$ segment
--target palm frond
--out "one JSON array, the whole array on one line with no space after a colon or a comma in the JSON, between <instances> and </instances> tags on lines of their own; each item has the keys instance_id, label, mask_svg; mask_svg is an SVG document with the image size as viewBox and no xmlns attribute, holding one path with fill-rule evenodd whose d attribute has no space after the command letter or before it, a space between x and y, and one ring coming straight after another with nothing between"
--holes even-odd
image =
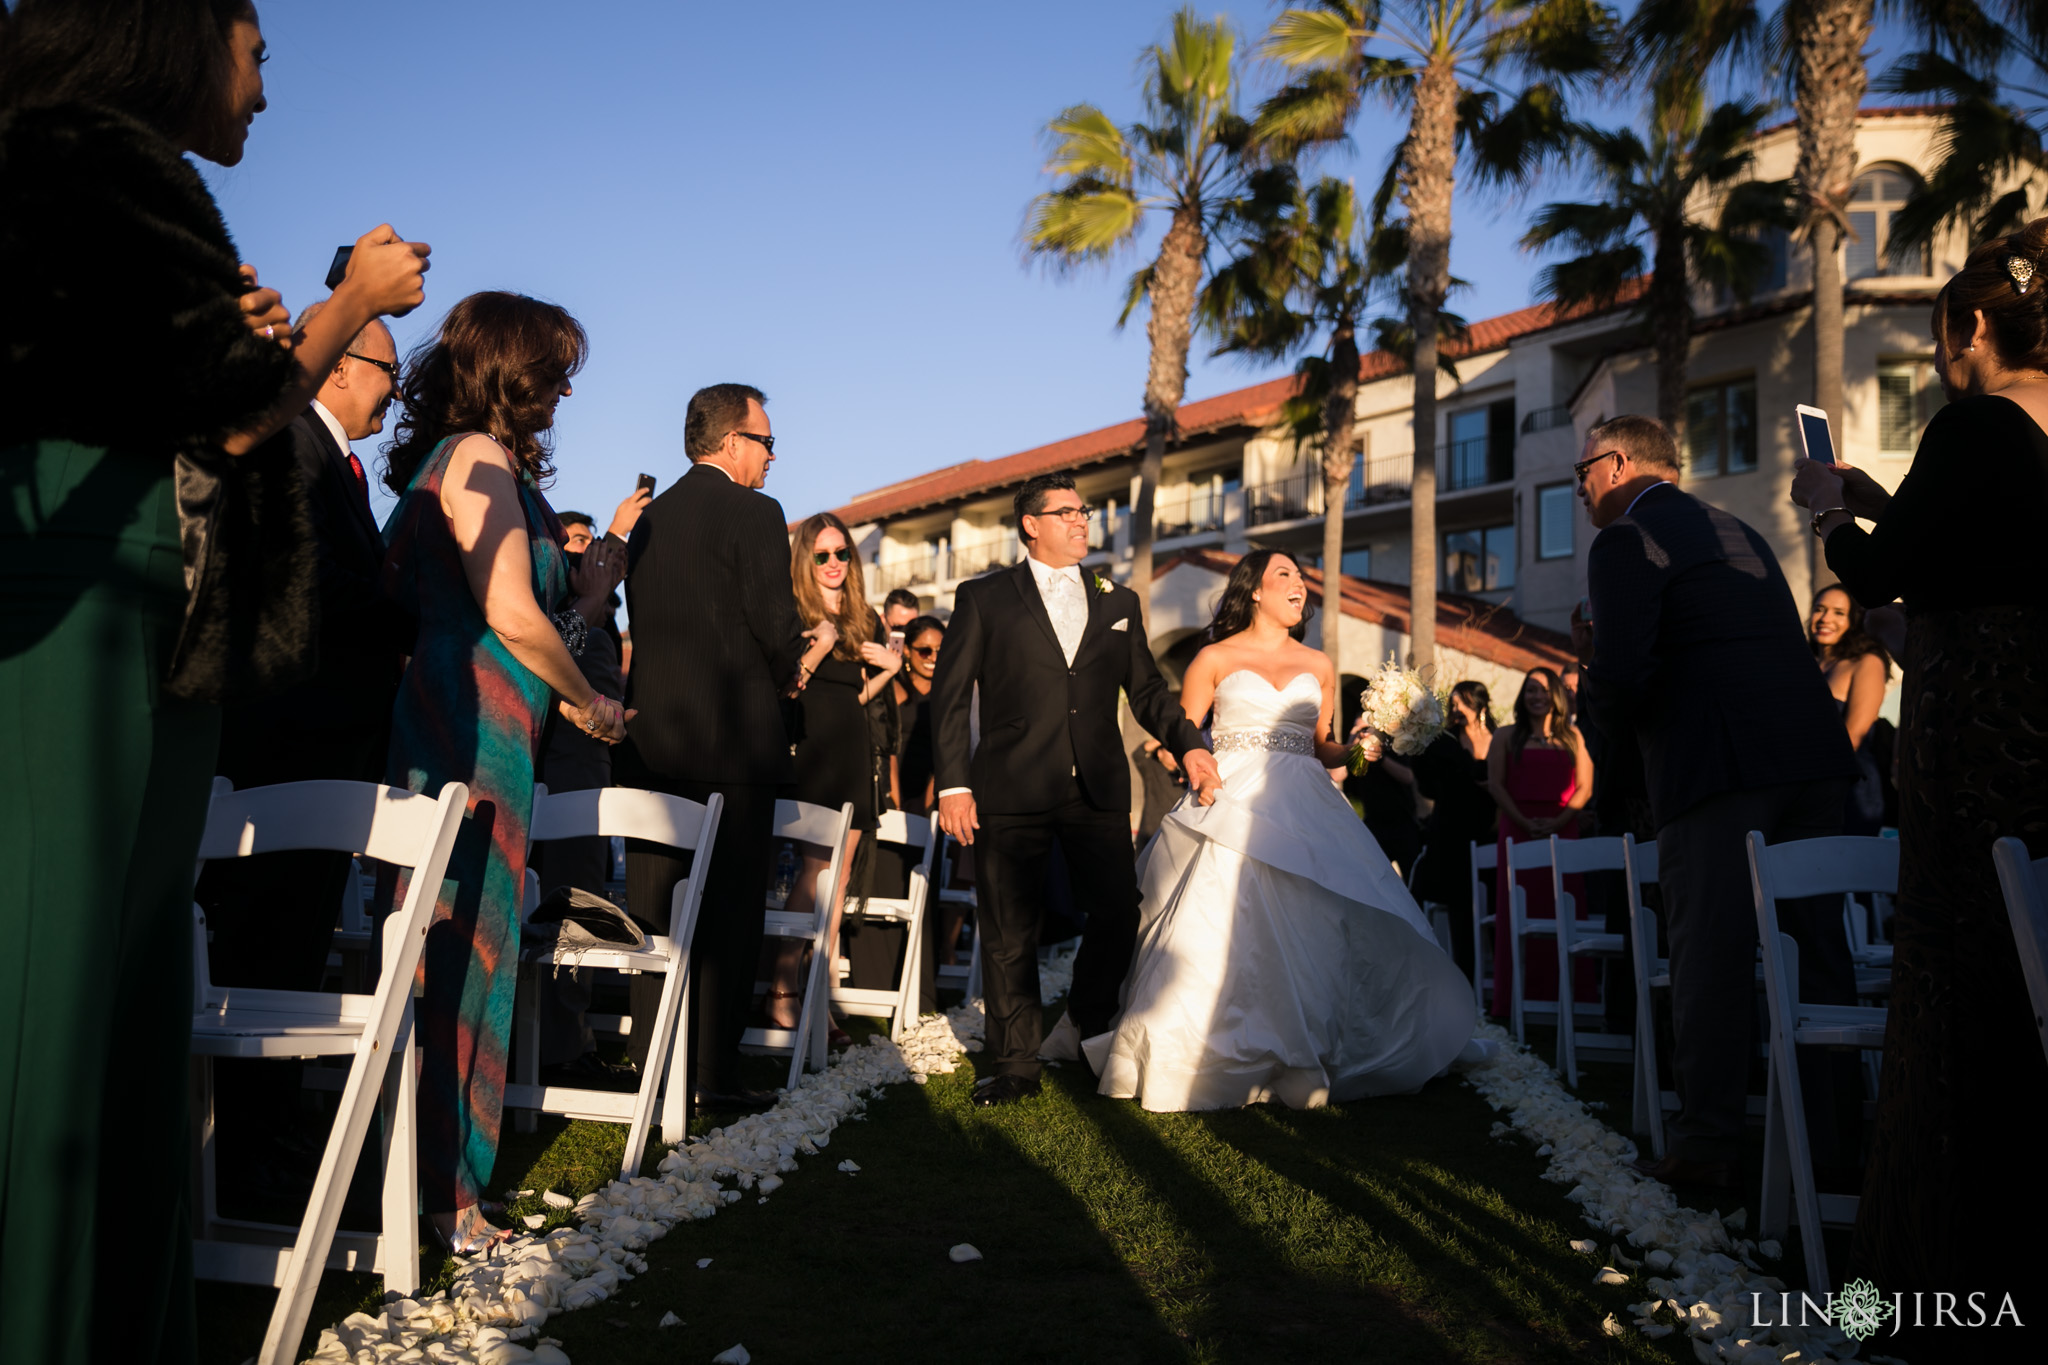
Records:
<instances>
[{"instance_id":1,"label":"palm frond","mask_svg":"<svg viewBox=\"0 0 2048 1365\"><path fill-rule=\"evenodd\" d=\"M1026 245L1034 253L1078 263L1107 256L1128 241L1136 231L1143 212L1138 196L1126 189L1086 181L1082 185L1041 194L1032 201L1025 235Z\"/></svg>"},{"instance_id":2,"label":"palm frond","mask_svg":"<svg viewBox=\"0 0 2048 1365\"><path fill-rule=\"evenodd\" d=\"M1288 158L1312 144L1339 142L1345 138L1347 126L1359 103L1359 93L1353 77L1340 70L1314 70L1276 92L1260 105L1253 124L1255 138L1276 157Z\"/></svg>"},{"instance_id":3,"label":"palm frond","mask_svg":"<svg viewBox=\"0 0 2048 1365\"><path fill-rule=\"evenodd\" d=\"M1535 282L1535 296L1566 306L1590 304L1596 307L1611 306L1629 281L1645 273L1647 260L1640 245L1630 242L1546 266L1538 272Z\"/></svg>"},{"instance_id":4,"label":"palm frond","mask_svg":"<svg viewBox=\"0 0 2048 1365\"><path fill-rule=\"evenodd\" d=\"M1364 37L1376 26L1376 16L1369 13L1378 7L1337 0L1319 9L1289 9L1276 18L1260 49L1260 55L1293 67L1343 67L1352 61Z\"/></svg>"},{"instance_id":5,"label":"palm frond","mask_svg":"<svg viewBox=\"0 0 2048 1365\"><path fill-rule=\"evenodd\" d=\"M1117 321L1119 330L1126 325L1141 303L1146 300L1152 284L1155 267L1149 264L1134 272L1126 283L1124 302Z\"/></svg>"},{"instance_id":6,"label":"palm frond","mask_svg":"<svg viewBox=\"0 0 2048 1365\"><path fill-rule=\"evenodd\" d=\"M1537 0L1523 8L1519 17L1492 30L1482 44L1482 61L1487 70L1511 65L1526 73L1572 85L1584 84L1615 69L1621 32L1613 9L1597 0Z\"/></svg>"},{"instance_id":7,"label":"palm frond","mask_svg":"<svg viewBox=\"0 0 2048 1365\"><path fill-rule=\"evenodd\" d=\"M2027 209L2024 188L2015 204L2013 192L1999 188L2014 177L2048 168L2041 129L2030 122L2025 111L2001 99L1998 84L1947 57L1931 51L1914 54L1891 68L1879 82L1881 89L1908 95L1946 97L1951 101L1936 139L1939 159L1932 172L1890 222L1890 241L1903 251L1931 240L1938 232L1959 226L1968 228L1974 241L2006 228Z\"/></svg>"},{"instance_id":8,"label":"palm frond","mask_svg":"<svg viewBox=\"0 0 2048 1365\"><path fill-rule=\"evenodd\" d=\"M1044 169L1051 175L1070 177L1094 177L1117 185L1129 184L1132 172L1131 157L1123 131L1096 106L1084 103L1069 107L1047 125L1047 137L1053 148Z\"/></svg>"},{"instance_id":9,"label":"palm frond","mask_svg":"<svg viewBox=\"0 0 2048 1365\"><path fill-rule=\"evenodd\" d=\"M1365 330L1373 339L1374 349L1393 355L1404 364L1413 368L1415 346L1413 328L1407 316L1377 316L1367 324ZM1469 322L1461 315L1441 308L1437 313L1438 335L1438 370L1455 381L1459 375L1454 360L1448 353L1448 343L1462 344L1469 341Z\"/></svg>"},{"instance_id":10,"label":"palm frond","mask_svg":"<svg viewBox=\"0 0 2048 1365\"><path fill-rule=\"evenodd\" d=\"M1523 250L1538 250L1560 244L1583 253L1606 251L1627 238L1636 216L1630 208L1613 203L1555 202L1541 207L1520 240Z\"/></svg>"},{"instance_id":11,"label":"palm frond","mask_svg":"<svg viewBox=\"0 0 2048 1365\"><path fill-rule=\"evenodd\" d=\"M1539 83L1526 87L1510 105L1489 117L1478 120L1468 129L1468 156L1480 185L1495 187L1526 185L1547 165L1559 163L1569 155L1575 143L1575 127L1569 117L1563 92L1556 86Z\"/></svg>"}]
</instances>

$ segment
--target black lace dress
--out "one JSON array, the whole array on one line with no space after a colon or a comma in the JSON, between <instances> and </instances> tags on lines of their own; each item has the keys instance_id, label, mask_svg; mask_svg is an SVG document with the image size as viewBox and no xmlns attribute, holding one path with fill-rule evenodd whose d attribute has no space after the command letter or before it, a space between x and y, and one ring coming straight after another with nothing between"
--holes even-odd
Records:
<instances>
[{"instance_id":1,"label":"black lace dress","mask_svg":"<svg viewBox=\"0 0 2048 1365\"><path fill-rule=\"evenodd\" d=\"M1930 424L1911 469L1872 532L1841 526L1827 539L1828 564L1866 608L1903 598L1908 615L1898 767L1901 880L1892 929L1895 961L1874 1141L1848 1273L1872 1280L1886 1296L1985 1293L1992 1313L2008 1290L2027 1328L2048 1325L2048 1288L2006 1237L2041 1225L2048 1207L2037 1164L2048 1124L2048 1073L1990 850L1996 838L2016 835L2036 858L2048 854L2048 583L2037 553L2048 524L2048 437L2017 403L1977 396L1949 405ZM1921 1363L1982 1353L1984 1333L1950 1329L1883 1337L1883 1350ZM2023 1338L2007 1331L1998 1343L2009 1350Z\"/></svg>"}]
</instances>

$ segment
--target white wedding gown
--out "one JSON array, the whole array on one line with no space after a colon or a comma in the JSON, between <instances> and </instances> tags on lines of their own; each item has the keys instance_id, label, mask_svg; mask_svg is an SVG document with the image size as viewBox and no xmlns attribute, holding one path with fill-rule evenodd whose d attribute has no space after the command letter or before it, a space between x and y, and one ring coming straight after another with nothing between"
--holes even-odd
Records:
<instances>
[{"instance_id":1,"label":"white wedding gown","mask_svg":"<svg viewBox=\"0 0 2048 1365\"><path fill-rule=\"evenodd\" d=\"M1427 922L1377 844L1312 754L1321 693L1314 675L1302 673L1278 690L1256 673L1241 670L1216 687L1213 736L1224 790L1209 808L1184 798L1145 850L1139 871L1143 900L1139 941L1116 1026L1083 1044L1104 1095L1138 1099L1148 1111L1207 1110L1277 1099L1295 1108L1417 1090L1458 1056L1475 1027L1471 987L1434 938Z\"/></svg>"}]
</instances>

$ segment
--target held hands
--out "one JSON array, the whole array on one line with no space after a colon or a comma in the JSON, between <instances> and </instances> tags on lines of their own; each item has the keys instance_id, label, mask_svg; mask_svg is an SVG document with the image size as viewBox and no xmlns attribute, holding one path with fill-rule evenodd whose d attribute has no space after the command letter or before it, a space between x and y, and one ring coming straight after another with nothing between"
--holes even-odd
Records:
<instances>
[{"instance_id":1,"label":"held hands","mask_svg":"<svg viewBox=\"0 0 2048 1365\"><path fill-rule=\"evenodd\" d=\"M614 745L627 737L627 722L637 714L637 709L627 711L620 702L594 692L590 701L585 707L576 707L565 700L558 703L561 714L585 733Z\"/></svg>"},{"instance_id":2,"label":"held hands","mask_svg":"<svg viewBox=\"0 0 2048 1365\"><path fill-rule=\"evenodd\" d=\"M259 287L256 267L245 263L237 267L245 288L238 301L245 324L262 339L274 341L285 351L291 350L295 339L290 326L290 315L277 290Z\"/></svg>"},{"instance_id":3,"label":"held hands","mask_svg":"<svg viewBox=\"0 0 2048 1365\"><path fill-rule=\"evenodd\" d=\"M941 829L962 846L972 847L974 841L974 832L979 829L975 799L971 792L952 792L939 797L938 816Z\"/></svg>"},{"instance_id":4,"label":"held hands","mask_svg":"<svg viewBox=\"0 0 2048 1365\"><path fill-rule=\"evenodd\" d=\"M1225 786L1213 755L1208 749L1191 749L1180 758L1186 773L1190 789L1203 807L1213 805Z\"/></svg>"},{"instance_id":5,"label":"held hands","mask_svg":"<svg viewBox=\"0 0 2048 1365\"><path fill-rule=\"evenodd\" d=\"M340 289L355 292L374 315L404 316L424 301L423 274L430 268L428 260L431 250L428 244L403 241L389 224L383 224L357 239Z\"/></svg>"}]
</instances>

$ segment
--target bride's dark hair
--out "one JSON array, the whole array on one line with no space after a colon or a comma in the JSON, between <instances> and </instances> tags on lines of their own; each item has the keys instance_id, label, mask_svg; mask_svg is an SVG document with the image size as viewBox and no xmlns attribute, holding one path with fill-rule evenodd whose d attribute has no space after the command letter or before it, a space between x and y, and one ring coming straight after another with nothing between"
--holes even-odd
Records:
<instances>
[{"instance_id":1,"label":"bride's dark hair","mask_svg":"<svg viewBox=\"0 0 2048 1365\"><path fill-rule=\"evenodd\" d=\"M1205 637L1207 643L1215 644L1250 627L1256 611L1254 595L1260 586L1271 560L1276 556L1285 557L1300 569L1300 561L1288 551L1277 549L1261 549L1245 554L1232 570L1220 595ZM1297 641L1303 641L1307 624L1315 612L1314 604L1305 600L1302 618L1288 633Z\"/></svg>"}]
</instances>

